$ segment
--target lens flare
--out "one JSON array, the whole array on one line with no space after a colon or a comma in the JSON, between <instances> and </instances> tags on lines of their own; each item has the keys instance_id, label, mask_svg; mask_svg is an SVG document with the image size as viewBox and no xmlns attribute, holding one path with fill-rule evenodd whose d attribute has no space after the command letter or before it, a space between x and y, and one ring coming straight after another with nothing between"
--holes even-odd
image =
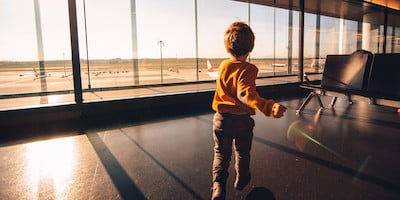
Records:
<instances>
[{"instance_id":1,"label":"lens flare","mask_svg":"<svg viewBox=\"0 0 400 200\"><path fill-rule=\"evenodd\" d=\"M344 157L338 153L322 143L313 137L312 137L316 132L316 128L314 125L302 123L300 120L296 120L290 124L288 128L287 135L286 135L288 140L294 143L297 148L302 151L305 149L306 145L310 143L310 142L315 144L329 152L339 158L344 159Z\"/></svg>"},{"instance_id":2,"label":"lens flare","mask_svg":"<svg viewBox=\"0 0 400 200\"><path fill-rule=\"evenodd\" d=\"M314 126L307 124L309 125L304 125L300 120L296 120L289 125L286 136L289 141L293 142L296 147L300 150L303 151L305 148L308 142L307 138L305 138L302 134L302 132L307 131L309 135L315 128Z\"/></svg>"},{"instance_id":3,"label":"lens flare","mask_svg":"<svg viewBox=\"0 0 400 200\"><path fill-rule=\"evenodd\" d=\"M358 169L356 174L355 174L353 179L353 183L356 182L361 173L363 172L368 162L369 162L370 156L367 156L366 158L361 164Z\"/></svg>"}]
</instances>

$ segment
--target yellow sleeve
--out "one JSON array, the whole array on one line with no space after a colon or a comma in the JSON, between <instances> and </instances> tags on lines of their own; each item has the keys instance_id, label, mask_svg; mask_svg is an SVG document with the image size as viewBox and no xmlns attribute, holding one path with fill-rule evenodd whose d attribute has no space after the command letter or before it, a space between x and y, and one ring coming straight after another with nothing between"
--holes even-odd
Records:
<instances>
[{"instance_id":1,"label":"yellow sleeve","mask_svg":"<svg viewBox=\"0 0 400 200\"><path fill-rule=\"evenodd\" d=\"M251 68L243 71L239 77L237 89L237 98L243 103L254 109L255 109L262 113L266 116L273 117L273 112L272 112L275 101L271 99L265 99L259 96L258 91L257 93L256 88L255 79L256 81L258 71L257 68Z\"/></svg>"}]
</instances>

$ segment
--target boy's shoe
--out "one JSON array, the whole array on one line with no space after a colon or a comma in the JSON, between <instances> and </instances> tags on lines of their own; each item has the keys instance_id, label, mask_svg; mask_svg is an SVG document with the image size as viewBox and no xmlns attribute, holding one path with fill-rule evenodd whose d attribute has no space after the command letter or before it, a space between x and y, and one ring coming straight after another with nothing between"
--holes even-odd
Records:
<instances>
[{"instance_id":1,"label":"boy's shoe","mask_svg":"<svg viewBox=\"0 0 400 200\"><path fill-rule=\"evenodd\" d=\"M225 188L226 187L222 185L218 182L214 182L213 185L212 189L212 193L211 200L225 200L226 193Z\"/></svg>"},{"instance_id":2,"label":"boy's shoe","mask_svg":"<svg viewBox=\"0 0 400 200\"><path fill-rule=\"evenodd\" d=\"M244 189L250 181L251 179L251 177L250 173L246 176L240 176L240 179L238 175L236 178L236 179L234 183L234 187L235 189L240 191Z\"/></svg>"}]
</instances>

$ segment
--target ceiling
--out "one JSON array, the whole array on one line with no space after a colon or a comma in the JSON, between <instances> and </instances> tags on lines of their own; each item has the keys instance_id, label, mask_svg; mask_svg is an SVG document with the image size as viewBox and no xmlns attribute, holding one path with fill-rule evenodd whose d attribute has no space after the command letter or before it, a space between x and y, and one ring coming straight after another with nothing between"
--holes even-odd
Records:
<instances>
[{"instance_id":1,"label":"ceiling","mask_svg":"<svg viewBox=\"0 0 400 200\"><path fill-rule=\"evenodd\" d=\"M400 11L400 0L304 0L306 5L307 4L313 4L317 3L321 4L323 3L328 5L333 3L334 4L338 2L357 3L357 4L362 5L363 3L367 3L373 5L373 4L390 8L395 10ZM268 5L271 6L274 4L274 0L239 0L237 1L248 2L258 4ZM276 0L276 4L287 5L291 4L295 6L296 7L298 7L299 1L300 0Z\"/></svg>"},{"instance_id":2,"label":"ceiling","mask_svg":"<svg viewBox=\"0 0 400 200\"><path fill-rule=\"evenodd\" d=\"M304 8L306 13L310 13L333 17L366 22L374 24L383 24L385 19L385 12L388 11L389 15L389 22L396 26L400 26L400 0L331 0L304 0ZM236 0L239 1L253 4L257 4L287 9L299 10L299 0ZM388 7L392 9L386 9L385 7Z\"/></svg>"},{"instance_id":3,"label":"ceiling","mask_svg":"<svg viewBox=\"0 0 400 200\"><path fill-rule=\"evenodd\" d=\"M399 10L400 10L400 0L364 0L364 1L373 3L379 5L387 7L392 9Z\"/></svg>"}]
</instances>

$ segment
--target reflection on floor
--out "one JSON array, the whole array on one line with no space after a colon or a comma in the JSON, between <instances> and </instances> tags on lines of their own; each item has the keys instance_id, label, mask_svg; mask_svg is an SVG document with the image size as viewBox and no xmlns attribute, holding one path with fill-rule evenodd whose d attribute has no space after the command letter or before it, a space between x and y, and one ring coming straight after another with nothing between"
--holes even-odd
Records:
<instances>
[{"instance_id":1,"label":"reflection on floor","mask_svg":"<svg viewBox=\"0 0 400 200\"><path fill-rule=\"evenodd\" d=\"M181 200L196 199L209 199L210 191L212 152L213 143L211 135L212 112L207 114L194 115L121 125L97 130L89 130L83 134L77 132L75 136L38 141L9 142L0 144L0 199L168 199ZM400 115L388 108L369 105L360 101L350 106L344 101L337 100L336 109L318 110L318 103L312 101L300 115L295 115L295 110L301 103L302 99L282 101L288 108L287 115L280 119L265 118L259 113L254 116L256 123L251 166L253 178L248 186L241 192L233 190L234 171L232 167L227 188L227 199L250 199L255 196L264 199L294 200L345 199L400 199L400 162L398 158L400 151ZM323 101L329 102L328 97L323 97Z\"/></svg>"}]
</instances>

